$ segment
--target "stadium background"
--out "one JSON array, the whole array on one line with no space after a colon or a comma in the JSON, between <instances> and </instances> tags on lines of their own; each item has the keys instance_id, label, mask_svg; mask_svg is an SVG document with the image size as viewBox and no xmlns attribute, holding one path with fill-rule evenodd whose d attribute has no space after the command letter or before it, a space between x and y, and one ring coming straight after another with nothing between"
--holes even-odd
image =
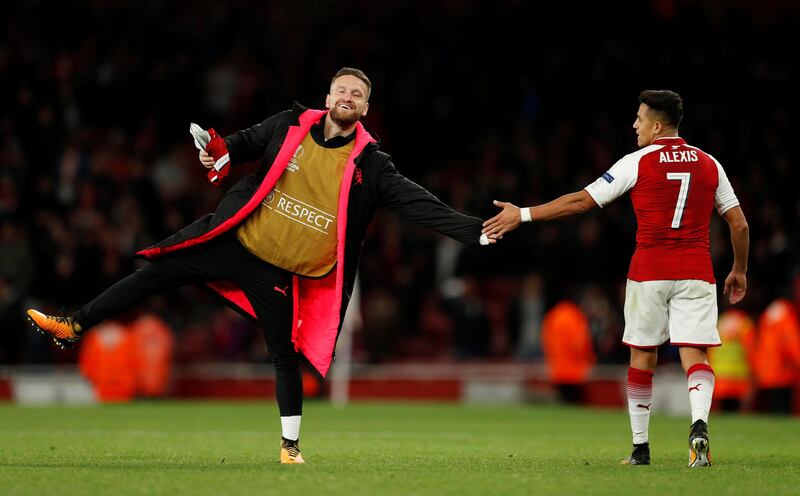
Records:
<instances>
[{"instance_id":1,"label":"stadium background","mask_svg":"<svg viewBox=\"0 0 800 496\"><path fill-rule=\"evenodd\" d=\"M299 102L321 108L331 74L344 65L364 68L374 85L367 125L376 131L400 170L459 210L485 218L494 214L493 198L531 205L583 187L636 146L633 124L640 89L669 87L683 94L686 111L680 135L716 156L726 168L751 226L750 288L742 306L754 319L778 296L800 300L799 215L796 163L798 61L794 45L800 22L795 2L649 1L617 6L613 12L601 4L575 6L507 0L493 1L319 2L315 1L233 2L15 2L5 8L0 45L0 254L0 364L72 364L77 353L58 351L26 328L22 309L36 305L72 309L136 268L131 254L213 209L224 189L209 188L187 131L189 120L228 134ZM566 296L580 303L588 315L599 364L625 364L628 351L620 344L625 275L634 246L635 222L627 199L579 218L521 229L493 249L465 248L382 211L375 220L363 252L360 269L363 323L354 338L354 361L361 363L541 364L536 317ZM177 333L177 364L266 362L259 331L202 291L188 288L152 299L142 306L158 312ZM713 222L712 253L718 281L730 270L731 255L726 226Z\"/></svg>"}]
</instances>

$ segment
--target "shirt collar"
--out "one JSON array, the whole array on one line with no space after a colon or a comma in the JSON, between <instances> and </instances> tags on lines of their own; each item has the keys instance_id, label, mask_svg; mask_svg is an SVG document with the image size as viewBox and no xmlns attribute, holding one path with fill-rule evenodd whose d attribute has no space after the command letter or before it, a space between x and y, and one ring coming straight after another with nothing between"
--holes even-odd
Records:
<instances>
[{"instance_id":1,"label":"shirt collar","mask_svg":"<svg viewBox=\"0 0 800 496\"><path fill-rule=\"evenodd\" d=\"M348 144L355 139L356 133L355 129L349 136L336 136L326 140L324 136L324 128L325 116L319 122L311 127L310 132L313 139L318 145L327 148L338 148Z\"/></svg>"},{"instance_id":2,"label":"shirt collar","mask_svg":"<svg viewBox=\"0 0 800 496\"><path fill-rule=\"evenodd\" d=\"M686 142L683 138L679 137L661 137L653 141L653 144L668 144L679 145L686 144Z\"/></svg>"}]
</instances>

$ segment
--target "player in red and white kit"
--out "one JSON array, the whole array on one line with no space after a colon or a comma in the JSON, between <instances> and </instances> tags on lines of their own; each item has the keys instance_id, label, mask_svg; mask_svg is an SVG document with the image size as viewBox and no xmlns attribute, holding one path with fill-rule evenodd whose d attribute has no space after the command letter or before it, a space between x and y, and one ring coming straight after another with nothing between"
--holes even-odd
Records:
<instances>
[{"instance_id":1,"label":"player in red and white kit","mask_svg":"<svg viewBox=\"0 0 800 496\"><path fill-rule=\"evenodd\" d=\"M691 146L677 135L683 111L682 97L672 91L646 90L639 95L640 105L634 125L639 150L622 158L597 180L584 189L539 206L520 208L510 203L494 201L503 211L484 223L484 233L497 240L524 222L550 220L585 212L597 206L602 207L629 191L638 223L635 252L630 265L626 290L624 343L631 348L627 387L629 410L634 446L632 455L622 463L637 465L650 463L648 431L652 393L652 380L657 359L657 347L668 340L679 349L682 365L687 374L687 385L692 414L692 425L689 438L690 466L709 466L710 462L707 425L714 385L714 373L707 361L706 348L722 344L717 329L717 304L715 282L710 255L709 222L714 208L730 226L734 257L733 267L726 279L724 292L732 303L738 303L745 295L749 236L748 225L723 168L716 159L699 149Z\"/></svg>"}]
</instances>

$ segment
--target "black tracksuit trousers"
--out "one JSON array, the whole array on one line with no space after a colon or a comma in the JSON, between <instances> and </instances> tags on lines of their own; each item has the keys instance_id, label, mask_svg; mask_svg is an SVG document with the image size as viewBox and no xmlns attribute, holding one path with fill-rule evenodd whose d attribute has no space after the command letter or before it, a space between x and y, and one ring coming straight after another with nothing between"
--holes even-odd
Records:
<instances>
[{"instance_id":1,"label":"black tracksuit trousers","mask_svg":"<svg viewBox=\"0 0 800 496\"><path fill-rule=\"evenodd\" d=\"M292 273L264 262L250 253L231 233L197 247L181 250L155 259L139 270L117 282L74 314L74 318L85 330L119 313L151 295L189 284L203 284L206 280L223 279L233 281L242 289L255 311L276 370L276 395L281 416L301 415L303 395L299 356L291 341L291 334L293 303Z\"/></svg>"}]
</instances>

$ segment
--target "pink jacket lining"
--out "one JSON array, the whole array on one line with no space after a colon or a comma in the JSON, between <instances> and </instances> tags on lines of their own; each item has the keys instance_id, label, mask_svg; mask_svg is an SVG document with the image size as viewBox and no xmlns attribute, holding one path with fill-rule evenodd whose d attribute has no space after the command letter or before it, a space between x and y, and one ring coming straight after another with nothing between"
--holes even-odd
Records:
<instances>
[{"instance_id":1,"label":"pink jacket lining","mask_svg":"<svg viewBox=\"0 0 800 496\"><path fill-rule=\"evenodd\" d=\"M322 279L307 279L294 276L294 299L292 341L296 347L324 378L331 364L339 327L344 279L345 249L348 201L356 159L367 145L375 141L359 121L357 125L354 148L348 160L342 180L338 208L338 223L337 265L335 271ZM147 258L155 258L161 255L200 244L216 237L235 227L256 209L266 195L271 191L288 164L290 158L310 130L327 112L319 110L308 110L299 116L299 126L291 126L282 146L271 168L254 195L236 214L215 228L199 236L174 245L143 250L136 254ZM251 316L256 317L252 306L241 289L230 280L207 281L208 286Z\"/></svg>"}]
</instances>

